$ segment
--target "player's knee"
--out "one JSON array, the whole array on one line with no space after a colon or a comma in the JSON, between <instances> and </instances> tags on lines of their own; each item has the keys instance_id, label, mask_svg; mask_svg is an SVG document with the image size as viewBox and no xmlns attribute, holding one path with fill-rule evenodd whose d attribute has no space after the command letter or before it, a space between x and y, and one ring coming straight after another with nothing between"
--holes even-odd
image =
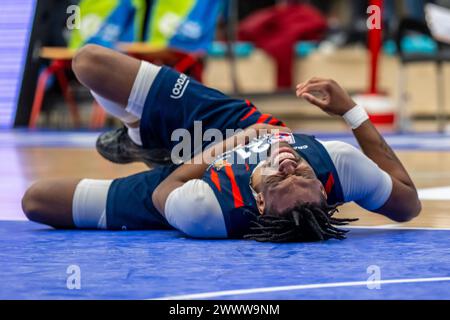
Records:
<instances>
[{"instance_id":1,"label":"player's knee","mask_svg":"<svg viewBox=\"0 0 450 320\"><path fill-rule=\"evenodd\" d=\"M43 192L42 183L39 182L34 184L30 187L28 189L25 193L22 199L22 208L24 213L29 220L39 222L41 214L43 213L44 207L43 209L44 197Z\"/></svg>"},{"instance_id":2,"label":"player's knee","mask_svg":"<svg viewBox=\"0 0 450 320\"><path fill-rule=\"evenodd\" d=\"M88 44L79 49L73 58L72 63L72 68L79 81L85 85L89 86L89 84L96 75L96 69L102 62L102 58L104 55L106 49L98 45Z\"/></svg>"}]
</instances>

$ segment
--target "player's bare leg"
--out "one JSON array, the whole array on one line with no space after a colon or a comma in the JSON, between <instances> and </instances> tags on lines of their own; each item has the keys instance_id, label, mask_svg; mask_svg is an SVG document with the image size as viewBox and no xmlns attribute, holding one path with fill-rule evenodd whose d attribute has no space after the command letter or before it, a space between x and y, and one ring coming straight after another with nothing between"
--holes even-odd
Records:
<instances>
[{"instance_id":1,"label":"player's bare leg","mask_svg":"<svg viewBox=\"0 0 450 320\"><path fill-rule=\"evenodd\" d=\"M79 50L73 60L72 68L79 81L89 89L99 104L110 114L124 122L124 127L101 135L97 141L97 149L102 156L115 163L128 163L136 161L143 161L149 165L168 162L167 154L161 154L157 151L150 152L141 148L142 144L139 125L145 97L160 68L150 63L141 61L110 49L95 45L87 45Z\"/></svg>"},{"instance_id":2,"label":"player's bare leg","mask_svg":"<svg viewBox=\"0 0 450 320\"><path fill-rule=\"evenodd\" d=\"M29 220L36 222L46 224L58 228L74 228L75 226L72 215L72 202L76 187L81 179L69 179L50 179L42 180L32 185L26 192L22 199L22 207L23 211Z\"/></svg>"}]
</instances>

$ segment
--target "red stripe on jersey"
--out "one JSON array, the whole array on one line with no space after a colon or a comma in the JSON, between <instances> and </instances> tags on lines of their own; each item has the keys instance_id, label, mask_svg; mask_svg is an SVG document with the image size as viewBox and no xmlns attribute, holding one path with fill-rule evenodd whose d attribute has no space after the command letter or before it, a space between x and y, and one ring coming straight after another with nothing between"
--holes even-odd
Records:
<instances>
[{"instance_id":1,"label":"red stripe on jersey","mask_svg":"<svg viewBox=\"0 0 450 320\"><path fill-rule=\"evenodd\" d=\"M247 112L248 113L244 115L240 120L241 121L243 121L250 117L252 114L256 112L256 108L255 107L251 107L251 110Z\"/></svg>"},{"instance_id":2,"label":"red stripe on jersey","mask_svg":"<svg viewBox=\"0 0 450 320\"><path fill-rule=\"evenodd\" d=\"M239 188L235 179L234 173L231 167L232 166L225 166L225 172L229 179L230 179L234 201L234 204L235 208L242 207L244 204L242 196Z\"/></svg>"},{"instance_id":3,"label":"red stripe on jersey","mask_svg":"<svg viewBox=\"0 0 450 320\"><path fill-rule=\"evenodd\" d=\"M334 178L332 173L330 173L327 181L325 185L325 190L327 194L330 194L334 184Z\"/></svg>"},{"instance_id":4,"label":"red stripe on jersey","mask_svg":"<svg viewBox=\"0 0 450 320\"><path fill-rule=\"evenodd\" d=\"M245 164L246 171L249 171L250 169L249 165L246 163Z\"/></svg>"},{"instance_id":5,"label":"red stripe on jersey","mask_svg":"<svg viewBox=\"0 0 450 320\"><path fill-rule=\"evenodd\" d=\"M257 123L262 123L268 119L270 117L272 117L268 114L262 114L258 120L257 119Z\"/></svg>"},{"instance_id":6,"label":"red stripe on jersey","mask_svg":"<svg viewBox=\"0 0 450 320\"><path fill-rule=\"evenodd\" d=\"M284 123L277 119L278 118L273 117L268 123L268 124L282 126L284 127L285 126Z\"/></svg>"},{"instance_id":7,"label":"red stripe on jersey","mask_svg":"<svg viewBox=\"0 0 450 320\"><path fill-rule=\"evenodd\" d=\"M221 189L220 180L218 176L217 172L214 171L214 169L211 169L210 173L210 177L212 181L218 190L220 193L221 191Z\"/></svg>"},{"instance_id":8,"label":"red stripe on jersey","mask_svg":"<svg viewBox=\"0 0 450 320\"><path fill-rule=\"evenodd\" d=\"M273 117L272 118L269 122L268 120L268 124L274 125L278 123L279 122L278 119L277 119Z\"/></svg>"}]
</instances>

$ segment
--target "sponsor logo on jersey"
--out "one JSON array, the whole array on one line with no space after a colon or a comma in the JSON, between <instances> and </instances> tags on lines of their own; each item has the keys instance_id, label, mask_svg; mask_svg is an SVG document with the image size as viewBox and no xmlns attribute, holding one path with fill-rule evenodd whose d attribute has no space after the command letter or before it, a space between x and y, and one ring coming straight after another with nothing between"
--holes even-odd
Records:
<instances>
[{"instance_id":1,"label":"sponsor logo on jersey","mask_svg":"<svg viewBox=\"0 0 450 320\"><path fill-rule=\"evenodd\" d=\"M215 161L214 161L212 165L215 169L219 171L220 170L224 167L227 166L231 166L231 165L227 160L223 159L219 159Z\"/></svg>"},{"instance_id":2,"label":"sponsor logo on jersey","mask_svg":"<svg viewBox=\"0 0 450 320\"><path fill-rule=\"evenodd\" d=\"M284 132L280 132L274 134L270 137L269 142L271 144L278 142L286 142L290 144L295 144L295 139L292 133Z\"/></svg>"}]
</instances>

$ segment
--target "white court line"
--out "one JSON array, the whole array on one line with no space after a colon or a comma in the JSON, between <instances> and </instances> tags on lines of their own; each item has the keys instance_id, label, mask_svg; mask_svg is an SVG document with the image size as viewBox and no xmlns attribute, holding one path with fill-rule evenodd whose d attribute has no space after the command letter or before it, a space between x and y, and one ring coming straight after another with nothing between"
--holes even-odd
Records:
<instances>
[{"instance_id":1,"label":"white court line","mask_svg":"<svg viewBox=\"0 0 450 320\"><path fill-rule=\"evenodd\" d=\"M245 295L257 293L265 293L287 291L293 291L309 289L331 288L336 287L342 287L363 286L379 284L381 285L390 284L416 283L433 282L439 282L450 281L450 277L436 277L434 278L399 279L373 281L368 281L340 282L332 283L310 284L306 285L297 285L285 286L271 287L247 289L232 290L211 292L163 297L154 299L147 299L150 300L180 300L203 299L222 297L226 296Z\"/></svg>"},{"instance_id":2,"label":"white court line","mask_svg":"<svg viewBox=\"0 0 450 320\"><path fill-rule=\"evenodd\" d=\"M366 226L343 226L344 229L376 229L397 230L424 230L443 231L450 231L450 228L440 227L413 227L403 226L396 224L384 224L386 225Z\"/></svg>"}]
</instances>

